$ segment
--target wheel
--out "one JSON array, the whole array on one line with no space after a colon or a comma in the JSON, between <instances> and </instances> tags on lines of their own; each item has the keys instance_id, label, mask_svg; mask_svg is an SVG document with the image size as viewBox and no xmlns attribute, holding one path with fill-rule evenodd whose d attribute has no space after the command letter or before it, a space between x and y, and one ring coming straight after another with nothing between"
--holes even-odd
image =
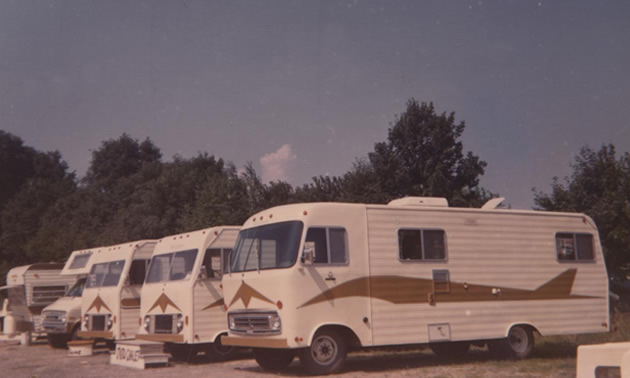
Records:
<instances>
[{"instance_id":1,"label":"wheel","mask_svg":"<svg viewBox=\"0 0 630 378\"><path fill-rule=\"evenodd\" d=\"M198 354L194 346L189 344L168 344L167 347L168 351L174 359L178 361L187 362L191 360Z\"/></svg>"},{"instance_id":2,"label":"wheel","mask_svg":"<svg viewBox=\"0 0 630 378\"><path fill-rule=\"evenodd\" d=\"M259 366L266 370L273 371L277 371L282 370L289 366L293 360L295 356L295 352L293 350L281 349L267 349L255 348L253 352L255 359Z\"/></svg>"},{"instance_id":3,"label":"wheel","mask_svg":"<svg viewBox=\"0 0 630 378\"><path fill-rule=\"evenodd\" d=\"M66 334L53 334L49 333L48 335L47 333L47 340L49 345L54 348L65 348L67 347L67 343L69 340L69 336Z\"/></svg>"},{"instance_id":4,"label":"wheel","mask_svg":"<svg viewBox=\"0 0 630 378\"><path fill-rule=\"evenodd\" d=\"M345 361L347 353L347 343L345 338L336 330L330 329L317 332L310 346L302 350L300 354L300 360L302 364L309 373L317 375L324 374L329 374L337 372L341 369Z\"/></svg>"},{"instance_id":5,"label":"wheel","mask_svg":"<svg viewBox=\"0 0 630 378\"><path fill-rule=\"evenodd\" d=\"M491 353L500 358L508 358L523 359L530 355L534 347L534 339L532 330L528 327L519 325L511 328L508 334L507 338L492 341L488 342L488 347Z\"/></svg>"},{"instance_id":6,"label":"wheel","mask_svg":"<svg viewBox=\"0 0 630 378\"><path fill-rule=\"evenodd\" d=\"M220 341L221 337L218 337L214 343L208 344L204 347L205 354L207 359L211 361L225 361L230 359L235 358L239 351L238 347L228 346L222 345Z\"/></svg>"},{"instance_id":7,"label":"wheel","mask_svg":"<svg viewBox=\"0 0 630 378\"><path fill-rule=\"evenodd\" d=\"M454 360L459 359L465 355L468 351L471 345L467 342L442 342L440 343L433 343L429 344L430 347L434 354L438 356L439 358L449 360Z\"/></svg>"}]
</instances>

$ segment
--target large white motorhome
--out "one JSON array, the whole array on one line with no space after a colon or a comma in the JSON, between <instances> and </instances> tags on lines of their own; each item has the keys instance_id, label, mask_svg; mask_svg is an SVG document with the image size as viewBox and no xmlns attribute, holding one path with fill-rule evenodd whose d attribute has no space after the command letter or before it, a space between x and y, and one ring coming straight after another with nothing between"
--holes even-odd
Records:
<instances>
[{"instance_id":1,"label":"large white motorhome","mask_svg":"<svg viewBox=\"0 0 630 378\"><path fill-rule=\"evenodd\" d=\"M88 275L86 285L83 291L81 308L82 322L81 329L78 333L79 337L105 340L112 343L116 340L133 339L139 328L140 302L142 285L144 281L146 270L156 244L156 240L142 240L93 249L92 266Z\"/></svg>"},{"instance_id":2,"label":"large white motorhome","mask_svg":"<svg viewBox=\"0 0 630 378\"><path fill-rule=\"evenodd\" d=\"M91 268L91 258L94 251L90 249L73 251L67 260L60 274L59 275L73 277L78 281L65 293L66 294L42 310L42 316L43 318L42 325L47 334L48 343L53 347L65 347L68 341L77 339L81 324L81 303L82 293L86 282L86 278Z\"/></svg>"},{"instance_id":3,"label":"large white motorhome","mask_svg":"<svg viewBox=\"0 0 630 378\"><path fill-rule=\"evenodd\" d=\"M60 276L63 264L51 263L40 263L15 267L7 273L7 285L0 288L7 295L0 295L4 298L0 314L2 318L0 323L2 335L9 338L25 332L29 341L31 334L44 335L45 331L42 327L42 319L41 315L42 309L64 295L68 288L75 283L76 277Z\"/></svg>"},{"instance_id":4,"label":"large white motorhome","mask_svg":"<svg viewBox=\"0 0 630 378\"><path fill-rule=\"evenodd\" d=\"M450 208L444 198L405 197L383 205L331 203L305 203L274 207L250 217L242 227L231 259L230 272L223 277L225 302L228 312L229 336L221 338L224 345L252 347L257 361L263 368L276 369L287 366L297 354L309 373L322 374L338 371L344 363L348 348L428 343L437 355L455 356L465 353L471 343L488 345L491 350L518 358L527 357L534 345L533 333L553 335L605 332L609 331L608 280L596 225L584 214L496 209L502 199L493 199L480 209Z\"/></svg>"},{"instance_id":5,"label":"large white motorhome","mask_svg":"<svg viewBox=\"0 0 630 378\"><path fill-rule=\"evenodd\" d=\"M227 260L237 238L241 226L220 226L161 238L158 242L154 252L142 292L141 310L142 326L135 338L145 340L165 342L170 353L177 359L188 359L202 350L213 359L226 359L235 353L234 347L221 347L220 336L227 333L226 313L224 307L221 280Z\"/></svg>"}]
</instances>

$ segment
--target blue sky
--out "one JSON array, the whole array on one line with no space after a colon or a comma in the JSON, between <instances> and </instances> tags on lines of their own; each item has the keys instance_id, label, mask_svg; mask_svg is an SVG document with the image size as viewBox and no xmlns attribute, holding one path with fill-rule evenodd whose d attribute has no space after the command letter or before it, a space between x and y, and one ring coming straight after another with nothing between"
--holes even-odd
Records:
<instances>
[{"instance_id":1,"label":"blue sky","mask_svg":"<svg viewBox=\"0 0 630 378\"><path fill-rule=\"evenodd\" d=\"M514 208L532 207L532 186L548 192L553 176L568 176L570 163L584 144L597 149L603 144L613 142L620 152L630 151L630 2L622 1L95 1L75 0L29 1L0 1L0 129L19 135L27 144L42 150L59 150L72 169L82 176L89 165L91 151L103 141L127 133L138 139L150 138L161 149L166 161L177 153L187 158L204 151L233 162L239 167L251 160L265 179L285 179L295 185L309 182L312 176L323 174L340 175L349 170L356 158L366 156L376 142L385 141L388 129L410 98L434 102L438 111L455 112L457 120L466 120L463 145L489 163L481 185L504 196Z\"/></svg>"}]
</instances>

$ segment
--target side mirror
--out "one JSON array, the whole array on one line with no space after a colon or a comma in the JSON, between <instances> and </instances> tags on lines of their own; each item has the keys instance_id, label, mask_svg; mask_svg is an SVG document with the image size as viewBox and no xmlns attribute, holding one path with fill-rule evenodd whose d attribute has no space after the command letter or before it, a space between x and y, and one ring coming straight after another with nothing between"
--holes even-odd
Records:
<instances>
[{"instance_id":1,"label":"side mirror","mask_svg":"<svg viewBox=\"0 0 630 378\"><path fill-rule=\"evenodd\" d=\"M315 255L315 242L311 241L305 241L303 252L301 258L301 262L305 265L309 265L313 264L314 259Z\"/></svg>"},{"instance_id":2,"label":"side mirror","mask_svg":"<svg viewBox=\"0 0 630 378\"><path fill-rule=\"evenodd\" d=\"M198 276L199 281L200 280L204 280L208 278L206 267L207 266L201 266L200 269Z\"/></svg>"}]
</instances>

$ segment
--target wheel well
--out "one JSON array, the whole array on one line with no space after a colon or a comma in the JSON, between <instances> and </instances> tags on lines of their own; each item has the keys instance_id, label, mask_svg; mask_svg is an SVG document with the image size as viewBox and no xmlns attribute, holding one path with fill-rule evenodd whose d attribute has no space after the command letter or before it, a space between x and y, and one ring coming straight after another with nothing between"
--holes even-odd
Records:
<instances>
[{"instance_id":1,"label":"wheel well","mask_svg":"<svg viewBox=\"0 0 630 378\"><path fill-rule=\"evenodd\" d=\"M348 346L353 347L360 347L361 345L360 339L358 337L352 329L346 326L341 325L337 325L331 324L333 325L324 325L318 328L315 333L312 334L311 341L314 335L323 330L334 330L338 332L343 335L348 342Z\"/></svg>"},{"instance_id":2,"label":"wheel well","mask_svg":"<svg viewBox=\"0 0 630 378\"><path fill-rule=\"evenodd\" d=\"M517 326L520 326L528 329L533 333L537 333L535 334L541 335L541 334L537 328L531 324L529 323L513 323L515 324L511 324L509 328L507 329L506 336L510 333L508 332L513 328Z\"/></svg>"}]
</instances>

